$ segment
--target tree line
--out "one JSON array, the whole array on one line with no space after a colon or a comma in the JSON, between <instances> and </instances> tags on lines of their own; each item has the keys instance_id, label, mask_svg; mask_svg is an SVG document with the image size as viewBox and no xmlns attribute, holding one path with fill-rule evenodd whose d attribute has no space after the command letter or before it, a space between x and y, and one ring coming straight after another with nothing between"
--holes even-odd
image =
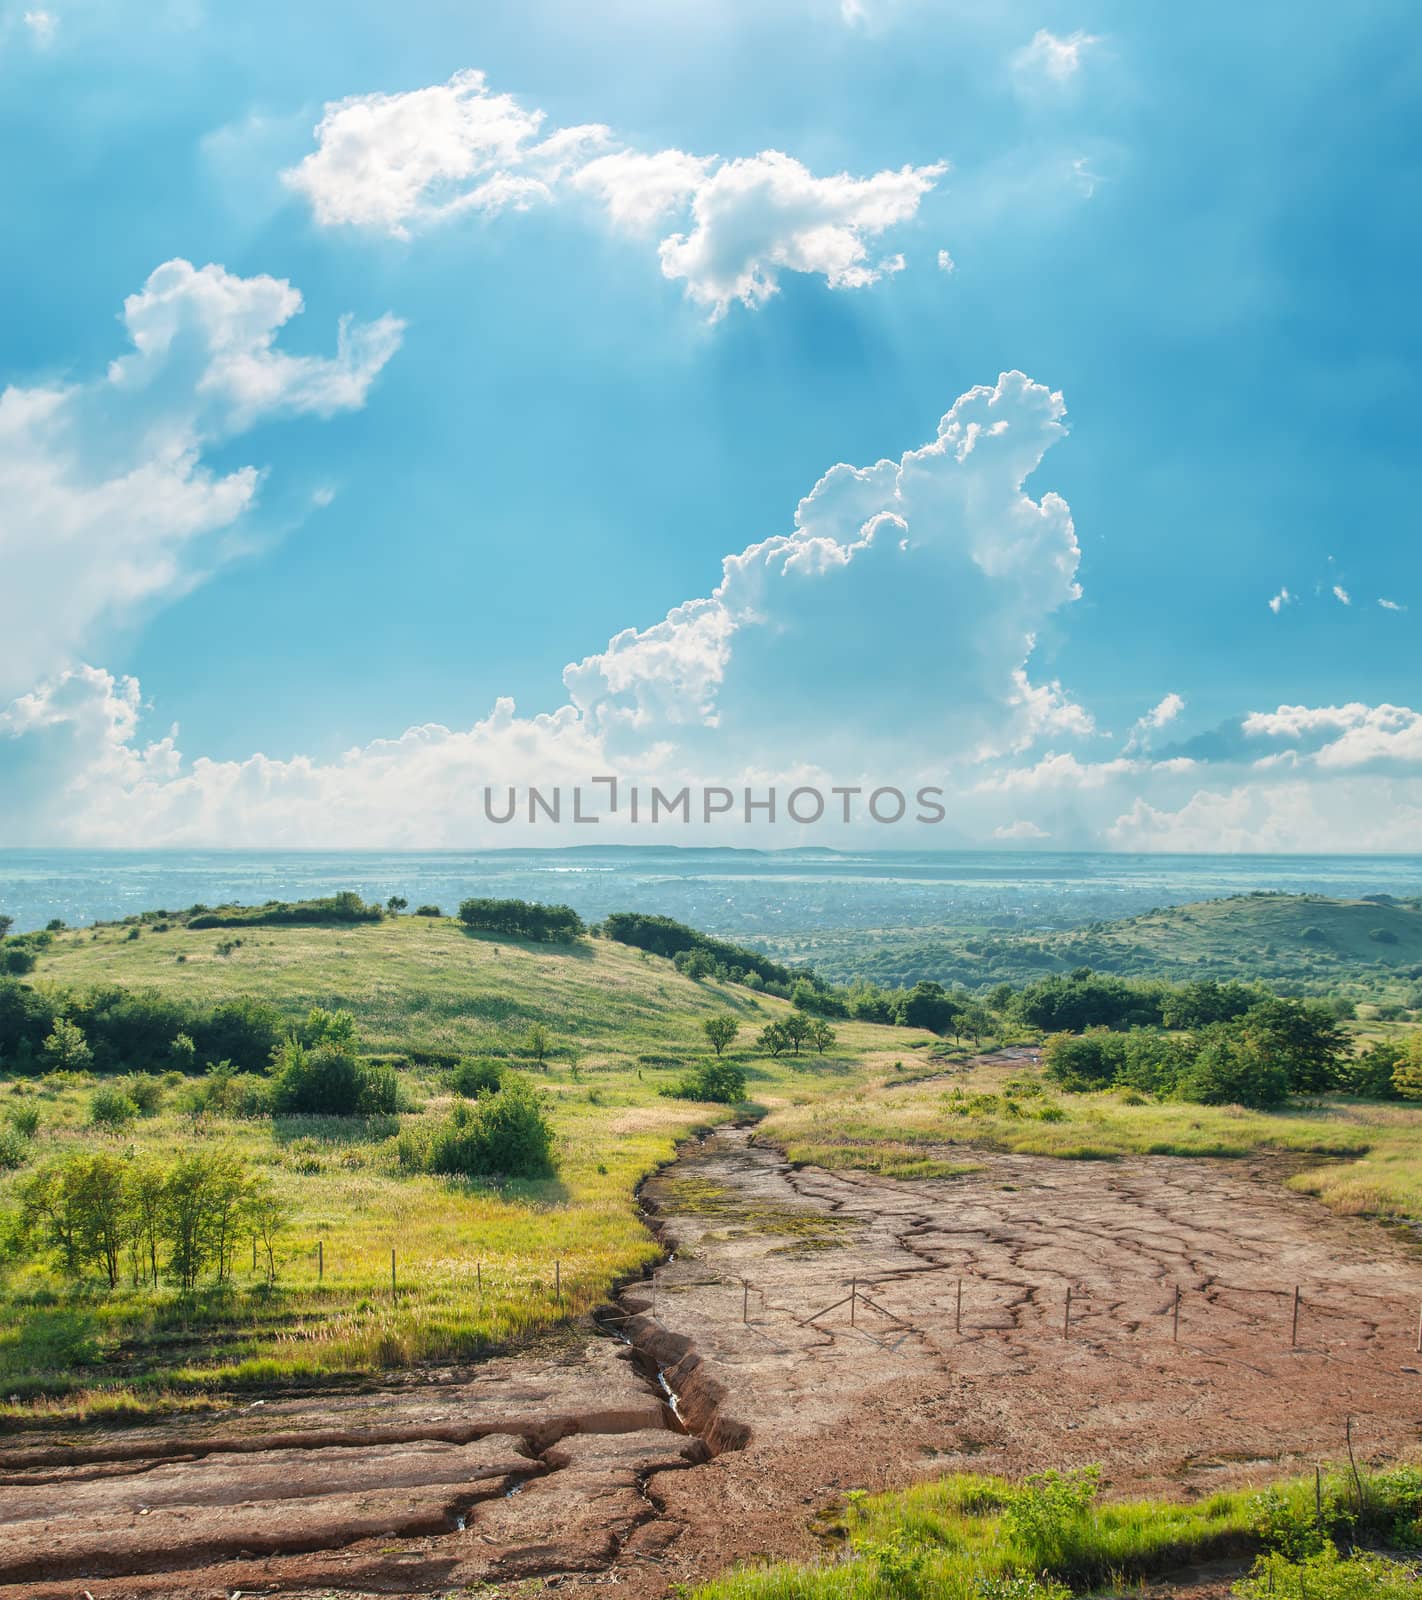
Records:
<instances>
[{"instance_id":1,"label":"tree line","mask_svg":"<svg viewBox=\"0 0 1422 1600\"><path fill-rule=\"evenodd\" d=\"M77 1153L35 1171L18 1186L19 1214L9 1249L44 1253L71 1280L98 1273L113 1289L126 1278L132 1285L158 1287L163 1280L192 1291L206 1275L219 1284L232 1278L239 1245L251 1241L274 1282L277 1269L277 1243L289 1220L288 1207L268 1177L256 1173L232 1150L191 1151L166 1163L152 1156L127 1157L107 1152Z\"/></svg>"},{"instance_id":2,"label":"tree line","mask_svg":"<svg viewBox=\"0 0 1422 1600\"><path fill-rule=\"evenodd\" d=\"M569 942L585 933L585 924L577 912L567 905L550 905L518 899L475 898L461 901L457 917L465 927L476 931L491 932L538 942Z\"/></svg>"},{"instance_id":3,"label":"tree line","mask_svg":"<svg viewBox=\"0 0 1422 1600\"><path fill-rule=\"evenodd\" d=\"M1046 1073L1069 1090L1088 1091L1116 1086L1207 1104L1237 1104L1262 1110L1280 1105L1291 1096L1338 1091L1378 1099L1422 1098L1422 1034L1414 1034L1407 1044L1381 1040L1356 1055L1331 1008L1326 1003L1269 997L1226 1019L1208 1021L1182 1033L1168 1033L1156 1027L1134 1026L1123 1030L1097 1026L1078 1034L1061 1032L1050 1035L1043 1054Z\"/></svg>"}]
</instances>

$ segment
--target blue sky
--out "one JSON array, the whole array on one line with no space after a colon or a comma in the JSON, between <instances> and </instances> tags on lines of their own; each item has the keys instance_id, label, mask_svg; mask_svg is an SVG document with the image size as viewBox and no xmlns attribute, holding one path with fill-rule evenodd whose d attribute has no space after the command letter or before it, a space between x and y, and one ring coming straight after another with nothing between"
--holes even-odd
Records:
<instances>
[{"instance_id":1,"label":"blue sky","mask_svg":"<svg viewBox=\"0 0 1422 1600\"><path fill-rule=\"evenodd\" d=\"M958 844L999 839L1140 848L1405 848L1422 836L1415 616L1422 602L1416 485L1419 28L1410 7L1367 4L1301 19L1296 8L799 0L304 7L46 3L0 11L1 291L0 371L14 424L0 429L0 650L0 813L14 842L476 843L471 786L572 775L593 765L718 781L796 771L948 775ZM714 595L726 557L794 531L796 505L835 462L867 467L925 445L959 397L1016 369L1063 400L1069 431L1040 436L1027 390L992 402L1029 443L1028 501L1060 495L1072 528L1007 558L1016 485L976 454L903 533L924 562L860 555L843 581L781 583L774 603L724 622L709 690L659 634L605 669L608 641ZM563 721L477 735L425 767L384 751L414 726L469 734L502 698ZM564 667L597 658L596 692L568 695ZM823 536L848 549L862 525L841 519ZM149 282L172 260L210 271ZM899 515L894 486L864 514Z\"/></svg>"}]
</instances>

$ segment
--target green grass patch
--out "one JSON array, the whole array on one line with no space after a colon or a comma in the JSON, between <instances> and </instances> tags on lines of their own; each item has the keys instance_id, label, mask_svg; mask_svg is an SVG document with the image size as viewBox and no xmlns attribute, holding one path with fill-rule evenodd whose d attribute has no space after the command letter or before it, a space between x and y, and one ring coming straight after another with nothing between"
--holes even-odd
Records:
<instances>
[{"instance_id":1,"label":"green grass patch","mask_svg":"<svg viewBox=\"0 0 1422 1600\"><path fill-rule=\"evenodd\" d=\"M734 1572L696 1590L696 1600L1050 1600L1120 1589L1165 1571L1215 1559L1259 1560L1254 1574L1235 1589L1240 1596L1263 1595L1269 1575L1306 1574L1305 1595L1333 1600L1418 1594L1418 1577L1404 1564L1371 1556L1352 1566L1339 1549L1359 1539L1412 1549L1422 1531L1422 1472L1402 1467L1367 1479L1360 1511L1352 1480L1340 1471L1267 1489L1226 1491L1189 1505L1156 1500L1099 1501L1095 1469L1070 1474L1042 1473L1017 1486L995 1477L959 1474L886 1495L851 1494L841 1522L827 1531L842 1541L840 1558L815 1565L789 1564ZM1322 1587L1330 1573L1345 1585L1369 1577L1382 1587ZM1283 1596L1300 1592L1280 1585Z\"/></svg>"}]
</instances>

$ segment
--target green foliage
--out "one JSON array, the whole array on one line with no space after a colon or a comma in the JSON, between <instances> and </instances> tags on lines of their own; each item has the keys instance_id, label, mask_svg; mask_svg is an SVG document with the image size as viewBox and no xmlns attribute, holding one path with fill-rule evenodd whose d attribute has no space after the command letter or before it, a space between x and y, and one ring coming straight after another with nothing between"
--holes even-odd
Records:
<instances>
[{"instance_id":1,"label":"green foliage","mask_svg":"<svg viewBox=\"0 0 1422 1600\"><path fill-rule=\"evenodd\" d=\"M703 1031L718 1057L722 1055L724 1051L735 1039L739 1031L739 1022L730 1014L719 1014L705 1019L703 1023Z\"/></svg>"},{"instance_id":2,"label":"green foliage","mask_svg":"<svg viewBox=\"0 0 1422 1600\"><path fill-rule=\"evenodd\" d=\"M665 1096L712 1103L734 1105L745 1102L747 1095L745 1070L734 1064L721 1059L703 1064L674 1084L661 1090Z\"/></svg>"},{"instance_id":3,"label":"green foliage","mask_svg":"<svg viewBox=\"0 0 1422 1600\"><path fill-rule=\"evenodd\" d=\"M822 1055L836 1043L837 1035L825 1020L817 1018L810 1025L807 1038L818 1054Z\"/></svg>"},{"instance_id":4,"label":"green foliage","mask_svg":"<svg viewBox=\"0 0 1422 1600\"><path fill-rule=\"evenodd\" d=\"M92 1051L81 1028L67 1018L58 1016L50 1033L42 1046L42 1058L47 1070L80 1071L87 1069L92 1061Z\"/></svg>"},{"instance_id":5,"label":"green foliage","mask_svg":"<svg viewBox=\"0 0 1422 1600\"><path fill-rule=\"evenodd\" d=\"M447 1176L475 1178L494 1177L532 1179L551 1177L556 1170L553 1130L541 1096L523 1074L506 1074L499 1089L470 1103L460 1103L442 1123L422 1134L408 1133L400 1141L400 1161L406 1168Z\"/></svg>"},{"instance_id":6,"label":"green foliage","mask_svg":"<svg viewBox=\"0 0 1422 1600\"><path fill-rule=\"evenodd\" d=\"M1069 1569L1076 1565L1092 1534L1092 1510L1099 1487L1099 1468L1093 1466L1065 1474L1054 1470L1030 1476L1010 1498L1002 1518L1005 1530L1027 1556L1030 1566L1036 1571Z\"/></svg>"},{"instance_id":7,"label":"green foliage","mask_svg":"<svg viewBox=\"0 0 1422 1600\"><path fill-rule=\"evenodd\" d=\"M30 1155L30 1139L11 1123L0 1128L0 1171L13 1171L23 1165Z\"/></svg>"},{"instance_id":8,"label":"green foliage","mask_svg":"<svg viewBox=\"0 0 1422 1600\"><path fill-rule=\"evenodd\" d=\"M450 1071L448 1082L453 1092L465 1098L473 1099L483 1095L496 1093L503 1086L504 1070L500 1063L488 1058L464 1058Z\"/></svg>"},{"instance_id":9,"label":"green foliage","mask_svg":"<svg viewBox=\"0 0 1422 1600\"><path fill-rule=\"evenodd\" d=\"M139 1115L138 1105L117 1085L103 1085L94 1092L89 1101L89 1121L94 1126L111 1132L120 1130Z\"/></svg>"},{"instance_id":10,"label":"green foliage","mask_svg":"<svg viewBox=\"0 0 1422 1600\"><path fill-rule=\"evenodd\" d=\"M709 966L698 970L699 976L714 976L729 981L740 981L748 974L755 974L765 985L777 985L786 996L798 977L807 977L813 982L813 975L799 972L747 947L702 933L669 917L629 912L619 912L608 915L600 926L605 937L673 960L679 955L696 951L709 960Z\"/></svg>"},{"instance_id":11,"label":"green foliage","mask_svg":"<svg viewBox=\"0 0 1422 1600\"><path fill-rule=\"evenodd\" d=\"M1319 1552L1300 1559L1274 1553L1260 1557L1249 1577L1236 1584L1232 1592L1242 1600L1265 1600L1266 1596L1286 1600L1299 1595L1309 1600L1417 1600L1422 1593L1422 1568L1358 1550L1345 1558L1331 1543Z\"/></svg>"},{"instance_id":12,"label":"green foliage","mask_svg":"<svg viewBox=\"0 0 1422 1600\"><path fill-rule=\"evenodd\" d=\"M271 1107L275 1114L298 1115L355 1116L398 1109L388 1101L399 1098L394 1073L388 1068L373 1069L363 1064L341 1043L322 1042L309 1049L294 1037L281 1047L275 1060L271 1092Z\"/></svg>"},{"instance_id":13,"label":"green foliage","mask_svg":"<svg viewBox=\"0 0 1422 1600\"><path fill-rule=\"evenodd\" d=\"M189 917L187 925L193 929L269 926L336 925L379 922L385 914L380 906L363 902L357 893L344 891L333 896L289 903L272 901L258 907L231 905L203 911Z\"/></svg>"},{"instance_id":14,"label":"green foliage","mask_svg":"<svg viewBox=\"0 0 1422 1600\"><path fill-rule=\"evenodd\" d=\"M585 931L582 919L572 908L565 905L548 905L516 899L469 898L461 903L458 914L460 921L469 929L522 938L537 942L571 942Z\"/></svg>"},{"instance_id":15,"label":"green foliage","mask_svg":"<svg viewBox=\"0 0 1422 1600\"><path fill-rule=\"evenodd\" d=\"M117 1087L131 1102L140 1116L149 1117L157 1114L163 1104L163 1082L157 1075L146 1073L136 1073L120 1081Z\"/></svg>"},{"instance_id":16,"label":"green foliage","mask_svg":"<svg viewBox=\"0 0 1422 1600\"><path fill-rule=\"evenodd\" d=\"M32 1105L23 1104L18 1106L12 1105L7 1111L6 1120L16 1133L26 1139L33 1139L38 1132L41 1125L41 1114L39 1108Z\"/></svg>"},{"instance_id":17,"label":"green foliage","mask_svg":"<svg viewBox=\"0 0 1422 1600\"><path fill-rule=\"evenodd\" d=\"M529 1028L524 1043L525 1051L541 1069L544 1065L550 1048L550 1038L547 1030L541 1023L533 1023Z\"/></svg>"}]
</instances>

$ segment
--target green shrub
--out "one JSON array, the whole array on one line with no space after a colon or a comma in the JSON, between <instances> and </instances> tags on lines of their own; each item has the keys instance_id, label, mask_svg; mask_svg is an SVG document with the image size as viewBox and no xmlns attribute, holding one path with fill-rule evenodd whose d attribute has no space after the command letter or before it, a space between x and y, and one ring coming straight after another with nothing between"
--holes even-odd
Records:
<instances>
[{"instance_id":1,"label":"green shrub","mask_svg":"<svg viewBox=\"0 0 1422 1600\"><path fill-rule=\"evenodd\" d=\"M15 1170L23 1164L30 1154L30 1140L13 1125L0 1128L0 1171Z\"/></svg>"},{"instance_id":2,"label":"green shrub","mask_svg":"<svg viewBox=\"0 0 1422 1600\"><path fill-rule=\"evenodd\" d=\"M1091 1466L1067 1474L1052 1470L1030 1476L1012 1496L1002 1517L1005 1529L1022 1550L1028 1554L1035 1570L1071 1568L1090 1537L1092 1510L1099 1485L1099 1468Z\"/></svg>"},{"instance_id":3,"label":"green shrub","mask_svg":"<svg viewBox=\"0 0 1422 1600\"><path fill-rule=\"evenodd\" d=\"M138 1108L130 1097L115 1085L104 1085L97 1089L91 1097L89 1104L89 1120L92 1125L111 1131L115 1131L125 1126L138 1115Z\"/></svg>"},{"instance_id":4,"label":"green shrub","mask_svg":"<svg viewBox=\"0 0 1422 1600\"><path fill-rule=\"evenodd\" d=\"M501 1088L504 1077L503 1066L498 1062L488 1058L473 1059L465 1058L449 1074L449 1085L453 1092L466 1098L473 1099L482 1095L496 1093Z\"/></svg>"},{"instance_id":5,"label":"green shrub","mask_svg":"<svg viewBox=\"0 0 1422 1600\"><path fill-rule=\"evenodd\" d=\"M446 1120L422 1134L408 1134L400 1141L400 1160L406 1167L446 1176L471 1177L544 1178L554 1174L553 1131L539 1094L522 1074L507 1074L500 1089L469 1104L458 1104Z\"/></svg>"},{"instance_id":6,"label":"green shrub","mask_svg":"<svg viewBox=\"0 0 1422 1600\"><path fill-rule=\"evenodd\" d=\"M11 1106L7 1114L7 1121L14 1130L24 1138L31 1139L37 1134L41 1121L41 1115L38 1107L30 1105Z\"/></svg>"},{"instance_id":7,"label":"green shrub","mask_svg":"<svg viewBox=\"0 0 1422 1600\"><path fill-rule=\"evenodd\" d=\"M371 1066L363 1064L351 1053L344 1038L341 1043L321 1042L310 1048L291 1038L278 1051L270 1094L271 1109L277 1114L346 1116L392 1113L399 1109L399 1080L393 1069L385 1065Z\"/></svg>"},{"instance_id":8,"label":"green shrub","mask_svg":"<svg viewBox=\"0 0 1422 1600\"><path fill-rule=\"evenodd\" d=\"M721 1060L704 1063L675 1084L661 1089L664 1096L721 1104L741 1104L747 1099L745 1071L741 1067Z\"/></svg>"},{"instance_id":9,"label":"green shrub","mask_svg":"<svg viewBox=\"0 0 1422 1600\"><path fill-rule=\"evenodd\" d=\"M120 1081L118 1087L134 1105L141 1116L148 1117L155 1115L161 1108L163 1100L163 1087L161 1077L146 1073L135 1073Z\"/></svg>"},{"instance_id":10,"label":"green shrub","mask_svg":"<svg viewBox=\"0 0 1422 1600\"><path fill-rule=\"evenodd\" d=\"M1309 1600L1416 1600L1422 1592L1422 1569L1363 1552L1344 1557L1330 1544L1317 1554L1298 1560L1275 1553L1260 1558L1249 1577L1236 1584L1232 1593L1244 1600L1264 1600L1265 1596L1291 1597L1303 1594Z\"/></svg>"}]
</instances>

